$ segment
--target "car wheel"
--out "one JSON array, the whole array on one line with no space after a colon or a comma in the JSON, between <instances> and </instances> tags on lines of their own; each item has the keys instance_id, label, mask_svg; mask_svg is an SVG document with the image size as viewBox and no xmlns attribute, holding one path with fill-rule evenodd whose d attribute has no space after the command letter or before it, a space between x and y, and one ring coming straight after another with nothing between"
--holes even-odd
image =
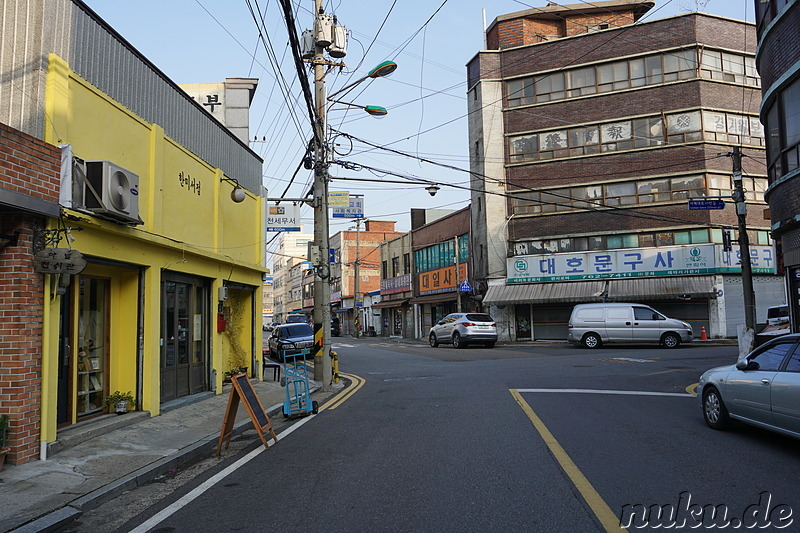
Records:
<instances>
[{"instance_id":1,"label":"car wheel","mask_svg":"<svg viewBox=\"0 0 800 533\"><path fill-rule=\"evenodd\" d=\"M458 333L454 333L452 339L453 347L457 349L461 349L466 347L466 343L462 340L460 334Z\"/></svg>"},{"instance_id":2,"label":"car wheel","mask_svg":"<svg viewBox=\"0 0 800 533\"><path fill-rule=\"evenodd\" d=\"M673 333L668 333L663 336L661 340L661 344L665 347L670 348L676 348L680 346L681 340L679 336Z\"/></svg>"},{"instance_id":3,"label":"car wheel","mask_svg":"<svg viewBox=\"0 0 800 533\"><path fill-rule=\"evenodd\" d=\"M581 341L584 347L589 348L598 348L602 345L602 341L599 335L595 333L588 333L584 335Z\"/></svg>"},{"instance_id":4,"label":"car wheel","mask_svg":"<svg viewBox=\"0 0 800 533\"><path fill-rule=\"evenodd\" d=\"M429 345L433 348L439 347L439 343L435 335L436 334L431 333L429 337Z\"/></svg>"},{"instance_id":5,"label":"car wheel","mask_svg":"<svg viewBox=\"0 0 800 533\"><path fill-rule=\"evenodd\" d=\"M719 392L715 387L708 387L703 394L703 413L706 424L713 429L721 430L729 428L731 423L727 410Z\"/></svg>"}]
</instances>

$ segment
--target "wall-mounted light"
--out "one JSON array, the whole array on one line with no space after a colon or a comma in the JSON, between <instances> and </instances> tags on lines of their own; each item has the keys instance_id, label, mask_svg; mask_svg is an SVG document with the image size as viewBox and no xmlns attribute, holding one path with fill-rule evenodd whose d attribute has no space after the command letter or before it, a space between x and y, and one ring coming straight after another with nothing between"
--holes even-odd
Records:
<instances>
[{"instance_id":1,"label":"wall-mounted light","mask_svg":"<svg viewBox=\"0 0 800 533\"><path fill-rule=\"evenodd\" d=\"M239 185L238 180L222 176L221 181L227 181L233 183L234 187L232 191L230 196L232 201L236 203L242 203L246 198L246 193L244 189Z\"/></svg>"},{"instance_id":2,"label":"wall-mounted light","mask_svg":"<svg viewBox=\"0 0 800 533\"><path fill-rule=\"evenodd\" d=\"M237 185L231 192L231 199L236 203L240 203L244 201L246 197L246 193L241 187Z\"/></svg>"}]
</instances>

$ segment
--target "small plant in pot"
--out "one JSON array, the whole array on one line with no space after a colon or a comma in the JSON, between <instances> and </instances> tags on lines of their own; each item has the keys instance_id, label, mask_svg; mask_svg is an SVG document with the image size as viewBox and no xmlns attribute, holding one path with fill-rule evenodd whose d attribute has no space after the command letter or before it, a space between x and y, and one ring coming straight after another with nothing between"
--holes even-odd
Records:
<instances>
[{"instance_id":1,"label":"small plant in pot","mask_svg":"<svg viewBox=\"0 0 800 533\"><path fill-rule=\"evenodd\" d=\"M124 393L120 391L115 391L106 398L105 405L114 407L114 412L118 414L123 414L127 412L130 405L134 403L135 399L130 391Z\"/></svg>"},{"instance_id":2,"label":"small plant in pot","mask_svg":"<svg viewBox=\"0 0 800 533\"><path fill-rule=\"evenodd\" d=\"M6 413L0 416L0 471L2 469L6 456L10 451L9 440L9 417Z\"/></svg>"}]
</instances>

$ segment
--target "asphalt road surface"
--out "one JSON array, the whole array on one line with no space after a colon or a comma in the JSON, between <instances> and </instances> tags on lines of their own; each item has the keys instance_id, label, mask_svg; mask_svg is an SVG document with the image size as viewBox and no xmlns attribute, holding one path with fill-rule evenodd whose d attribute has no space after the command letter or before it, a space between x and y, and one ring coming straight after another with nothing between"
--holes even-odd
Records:
<instances>
[{"instance_id":1,"label":"asphalt road surface","mask_svg":"<svg viewBox=\"0 0 800 533\"><path fill-rule=\"evenodd\" d=\"M797 441L741 425L723 433L705 427L698 400L690 393L702 370L735 361L737 347L691 344L672 351L655 346L612 346L591 350L560 344L458 349L368 339L333 339L342 372L354 378L353 385L324 405L321 413L278 428L280 443L264 451L256 445L243 446L236 468L232 460L208 469L177 486L120 527L120 531L525 531L548 532L620 531L620 520L630 529L726 526L732 529L799 530L800 493L797 489L800 455ZM84 530L101 527L102 507L95 522L84 522Z\"/></svg>"}]
</instances>

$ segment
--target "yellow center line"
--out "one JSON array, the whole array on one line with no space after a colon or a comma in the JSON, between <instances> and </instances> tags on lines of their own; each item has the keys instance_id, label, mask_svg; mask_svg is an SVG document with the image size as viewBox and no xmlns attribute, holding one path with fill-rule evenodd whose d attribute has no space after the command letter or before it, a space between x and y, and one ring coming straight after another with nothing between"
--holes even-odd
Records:
<instances>
[{"instance_id":1,"label":"yellow center line","mask_svg":"<svg viewBox=\"0 0 800 533\"><path fill-rule=\"evenodd\" d=\"M331 403L321 407L320 410L329 409L331 410L336 408L342 404L360 389L364 384L366 380L358 376L351 374L343 373L339 374L352 380L355 384L352 390L348 391L342 396Z\"/></svg>"},{"instance_id":2,"label":"yellow center line","mask_svg":"<svg viewBox=\"0 0 800 533\"><path fill-rule=\"evenodd\" d=\"M604 528L608 532L613 532L628 531L621 527L619 519L611 510L599 494L583 474L530 406L516 389L509 389L512 395L532 422L547 446L562 468L571 480Z\"/></svg>"},{"instance_id":3,"label":"yellow center line","mask_svg":"<svg viewBox=\"0 0 800 533\"><path fill-rule=\"evenodd\" d=\"M691 384L685 388L686 392L696 397L697 393L696 389L699 384L700 383L694 383L692 384Z\"/></svg>"}]
</instances>

